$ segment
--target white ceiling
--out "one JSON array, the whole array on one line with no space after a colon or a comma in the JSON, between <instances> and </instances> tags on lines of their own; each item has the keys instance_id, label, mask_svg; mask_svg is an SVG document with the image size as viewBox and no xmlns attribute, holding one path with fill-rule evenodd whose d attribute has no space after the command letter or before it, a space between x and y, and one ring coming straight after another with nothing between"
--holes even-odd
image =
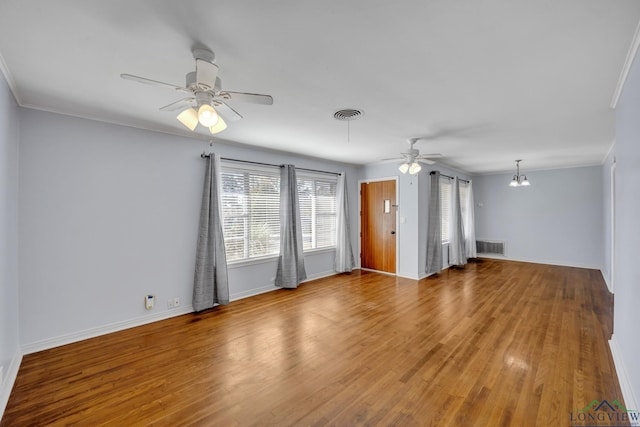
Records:
<instances>
[{"instance_id":1,"label":"white ceiling","mask_svg":"<svg viewBox=\"0 0 640 427\"><path fill-rule=\"evenodd\" d=\"M215 51L223 89L273 95L274 106L233 104L244 117L217 136L222 140L356 164L373 163L406 150L408 137L432 137L416 145L424 153L442 153L442 163L476 174L516 169L514 159L523 159L522 170L600 164L614 140L614 110L610 107L640 16L640 0L486 0L478 1L424 0L274 1L254 0L184 1L134 0L3 0L0 4L0 53L10 85L22 106L149 129L204 138L186 131L171 112L159 112L158 108L182 97L168 89L122 80L119 74L129 73L182 86L185 74L195 68L190 48L201 44ZM351 122L348 142L347 123L334 120L334 111L350 107L364 110L364 116Z\"/></svg>"}]
</instances>

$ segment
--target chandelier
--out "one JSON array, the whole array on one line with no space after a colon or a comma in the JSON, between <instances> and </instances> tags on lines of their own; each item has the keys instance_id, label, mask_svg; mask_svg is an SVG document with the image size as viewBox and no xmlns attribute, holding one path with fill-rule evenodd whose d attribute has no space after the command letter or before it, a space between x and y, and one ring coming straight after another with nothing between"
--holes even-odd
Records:
<instances>
[{"instance_id":1,"label":"chandelier","mask_svg":"<svg viewBox=\"0 0 640 427\"><path fill-rule=\"evenodd\" d=\"M525 186L529 186L531 185L526 176L527 175L520 175L519 164L522 160L516 160L516 166L517 168L516 173L509 184L509 186L514 187Z\"/></svg>"}]
</instances>

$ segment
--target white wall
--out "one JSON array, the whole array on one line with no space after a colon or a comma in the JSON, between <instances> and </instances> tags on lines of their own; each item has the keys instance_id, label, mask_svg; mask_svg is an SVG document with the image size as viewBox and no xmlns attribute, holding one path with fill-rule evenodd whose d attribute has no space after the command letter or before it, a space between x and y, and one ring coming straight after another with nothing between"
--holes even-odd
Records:
<instances>
[{"instance_id":1,"label":"white wall","mask_svg":"<svg viewBox=\"0 0 640 427\"><path fill-rule=\"evenodd\" d=\"M508 187L513 174L503 174L479 176L474 178L476 233L477 239L507 241L507 258L514 260L601 269L604 255L603 244L603 199L602 166L588 167L542 171L524 171L532 184L530 187Z\"/></svg>"},{"instance_id":2,"label":"white wall","mask_svg":"<svg viewBox=\"0 0 640 427\"><path fill-rule=\"evenodd\" d=\"M0 71L0 365L2 373L0 377L0 418L3 412L17 368L19 361L18 285L18 154L19 132L19 109L2 73Z\"/></svg>"},{"instance_id":3,"label":"white wall","mask_svg":"<svg viewBox=\"0 0 640 427\"><path fill-rule=\"evenodd\" d=\"M623 389L627 406L638 410L636 405L640 404L640 366L638 362L640 353L640 341L638 337L638 328L640 324L640 258L638 254L638 247L640 240L640 64L636 56L616 110L616 142L614 154L616 158L616 177L615 244L614 287L615 297L614 320L614 336L618 351L616 365ZM631 395L635 396L635 402L630 402Z\"/></svg>"},{"instance_id":4,"label":"white wall","mask_svg":"<svg viewBox=\"0 0 640 427\"><path fill-rule=\"evenodd\" d=\"M24 350L29 352L132 325L190 311L197 230L205 163L199 156L206 144L190 139L26 109L21 111L20 205L20 337ZM355 169L344 165L217 143L214 150L225 157L273 163L291 162L297 166L336 172L346 170L351 199L355 200ZM229 269L231 299L273 289L270 278L275 276L276 263L274 258L267 262ZM333 252L305 256L308 275L315 278L333 272ZM156 294L158 304L151 313L143 308L143 296L148 293ZM167 310L166 300L178 296L184 304L180 309Z\"/></svg>"}]
</instances>

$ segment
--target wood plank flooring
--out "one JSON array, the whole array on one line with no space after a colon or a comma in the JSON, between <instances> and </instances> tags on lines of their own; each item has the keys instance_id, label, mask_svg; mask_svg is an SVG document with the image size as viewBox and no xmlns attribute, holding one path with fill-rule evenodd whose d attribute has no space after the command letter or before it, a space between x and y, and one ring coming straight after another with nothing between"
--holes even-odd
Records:
<instances>
[{"instance_id":1,"label":"wood plank flooring","mask_svg":"<svg viewBox=\"0 0 640 427\"><path fill-rule=\"evenodd\" d=\"M287 425L508 426L570 426L570 414L587 406L593 399L623 402L607 343L612 331L612 300L599 271L494 260L481 260L462 269L449 269L437 277L416 281L363 271L312 281L294 290L280 290L237 301L202 314L190 314L25 356L0 426L67 425L156 426L197 425L208 426Z\"/></svg>"}]
</instances>

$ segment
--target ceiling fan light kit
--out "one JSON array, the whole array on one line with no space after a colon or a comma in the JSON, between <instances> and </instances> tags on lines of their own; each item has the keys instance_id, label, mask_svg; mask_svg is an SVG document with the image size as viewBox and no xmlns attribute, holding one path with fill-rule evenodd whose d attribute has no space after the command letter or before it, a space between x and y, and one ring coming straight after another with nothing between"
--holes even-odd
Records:
<instances>
[{"instance_id":1,"label":"ceiling fan light kit","mask_svg":"<svg viewBox=\"0 0 640 427\"><path fill-rule=\"evenodd\" d=\"M420 172L422 168L420 164L417 162L413 162L409 168L409 174L414 175Z\"/></svg>"},{"instance_id":2,"label":"ceiling fan light kit","mask_svg":"<svg viewBox=\"0 0 640 427\"><path fill-rule=\"evenodd\" d=\"M513 177L509 184L509 186L514 187L526 186L530 186L531 184L527 178L526 175L520 175L519 167L519 163L523 160L516 160L516 166L517 168L516 173Z\"/></svg>"},{"instance_id":3,"label":"ceiling fan light kit","mask_svg":"<svg viewBox=\"0 0 640 427\"><path fill-rule=\"evenodd\" d=\"M430 164L436 163L428 157L439 157L439 154L435 154L421 155L419 150L414 148L414 144L420 139L418 138L412 138L408 140L409 146L410 144L410 149L406 152L401 153L405 161L397 168L401 173L406 174L407 172L411 175L417 174L421 171L422 167L419 162L420 161Z\"/></svg>"},{"instance_id":4,"label":"ceiling fan light kit","mask_svg":"<svg viewBox=\"0 0 640 427\"><path fill-rule=\"evenodd\" d=\"M209 50L197 48L192 51L196 64L196 71L187 73L185 87L175 85L128 74L120 74L123 79L131 80L141 83L167 87L182 92L187 92L190 96L174 102L159 109L163 111L171 111L183 109L176 117L188 130L195 131L199 123L213 134L223 131L227 128L227 123L222 119L223 114L228 120L238 120L243 117L228 104L227 101L247 102L256 104L273 105L273 98L268 95L225 91L221 89L221 81L218 75L218 67L215 63L215 54Z\"/></svg>"},{"instance_id":5,"label":"ceiling fan light kit","mask_svg":"<svg viewBox=\"0 0 640 427\"><path fill-rule=\"evenodd\" d=\"M420 172L422 168L422 167L418 162L414 161L411 162L407 161L399 166L399 171L404 174L408 173L412 175L414 175Z\"/></svg>"},{"instance_id":6,"label":"ceiling fan light kit","mask_svg":"<svg viewBox=\"0 0 640 427\"><path fill-rule=\"evenodd\" d=\"M198 120L200 124L206 127L210 127L214 126L217 122L219 117L216 111L210 104L204 104L199 107L198 114Z\"/></svg>"},{"instance_id":7,"label":"ceiling fan light kit","mask_svg":"<svg viewBox=\"0 0 640 427\"><path fill-rule=\"evenodd\" d=\"M217 123L214 125L209 127L211 134L215 134L224 130L227 128L227 125L222 118L223 117L219 117Z\"/></svg>"},{"instance_id":8,"label":"ceiling fan light kit","mask_svg":"<svg viewBox=\"0 0 640 427\"><path fill-rule=\"evenodd\" d=\"M194 131L198 124L199 120L198 116L198 112L193 108L188 108L177 115L177 119L186 127L192 131Z\"/></svg>"}]
</instances>

